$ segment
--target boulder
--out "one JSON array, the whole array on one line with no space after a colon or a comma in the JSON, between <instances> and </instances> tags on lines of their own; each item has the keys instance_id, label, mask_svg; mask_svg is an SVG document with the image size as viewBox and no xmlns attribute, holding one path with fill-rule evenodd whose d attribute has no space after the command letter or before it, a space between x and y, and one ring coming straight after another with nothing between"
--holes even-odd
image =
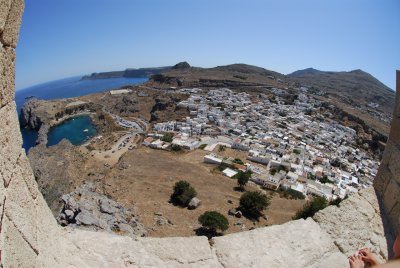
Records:
<instances>
[{"instance_id":1,"label":"boulder","mask_svg":"<svg viewBox=\"0 0 400 268\"><path fill-rule=\"evenodd\" d=\"M233 209L229 209L228 214L229 215L234 216L236 213L236 209L232 208Z\"/></svg>"},{"instance_id":2,"label":"boulder","mask_svg":"<svg viewBox=\"0 0 400 268\"><path fill-rule=\"evenodd\" d=\"M93 225L97 226L98 225L98 221L92 214L87 211L82 211L75 217L76 223L79 225Z\"/></svg>"},{"instance_id":3,"label":"boulder","mask_svg":"<svg viewBox=\"0 0 400 268\"><path fill-rule=\"evenodd\" d=\"M100 210L102 213L106 213L111 215L116 213L120 210L120 206L115 202L107 198L103 198L99 200L99 204Z\"/></svg>"},{"instance_id":4,"label":"boulder","mask_svg":"<svg viewBox=\"0 0 400 268\"><path fill-rule=\"evenodd\" d=\"M237 212L236 210L235 217L240 218L243 216L242 212L238 210Z\"/></svg>"},{"instance_id":5,"label":"boulder","mask_svg":"<svg viewBox=\"0 0 400 268\"><path fill-rule=\"evenodd\" d=\"M195 197L191 199L188 205L188 208L191 209L195 209L201 205L201 200Z\"/></svg>"}]
</instances>

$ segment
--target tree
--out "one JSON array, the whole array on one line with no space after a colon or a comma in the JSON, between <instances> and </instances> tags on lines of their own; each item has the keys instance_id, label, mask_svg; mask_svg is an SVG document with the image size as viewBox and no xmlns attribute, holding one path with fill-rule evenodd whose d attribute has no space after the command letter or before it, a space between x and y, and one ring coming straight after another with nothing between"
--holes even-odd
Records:
<instances>
[{"instance_id":1,"label":"tree","mask_svg":"<svg viewBox=\"0 0 400 268\"><path fill-rule=\"evenodd\" d=\"M325 174L319 181L324 184L327 183L333 183L333 181L331 181Z\"/></svg>"},{"instance_id":2,"label":"tree","mask_svg":"<svg viewBox=\"0 0 400 268\"><path fill-rule=\"evenodd\" d=\"M317 212L322 209L326 208L328 206L328 202L326 198L317 196L318 197L314 197L312 201L307 202L300 211L297 212L293 219L298 219L302 218L305 219L309 217L313 217L315 214Z\"/></svg>"},{"instance_id":3,"label":"tree","mask_svg":"<svg viewBox=\"0 0 400 268\"><path fill-rule=\"evenodd\" d=\"M236 158L231 162L236 163L242 165L244 165L244 163L241 159L237 158Z\"/></svg>"},{"instance_id":4,"label":"tree","mask_svg":"<svg viewBox=\"0 0 400 268\"><path fill-rule=\"evenodd\" d=\"M222 232L228 229L229 225L227 218L223 215L216 211L205 211L198 219L199 223L202 224L203 228L205 228L211 236L215 236L218 230L222 231Z\"/></svg>"},{"instance_id":5,"label":"tree","mask_svg":"<svg viewBox=\"0 0 400 268\"><path fill-rule=\"evenodd\" d=\"M237 180L237 182L241 190L244 190L244 187L248 182L251 176L252 172L250 171L242 172L244 171L239 171L235 176L235 177Z\"/></svg>"},{"instance_id":6,"label":"tree","mask_svg":"<svg viewBox=\"0 0 400 268\"><path fill-rule=\"evenodd\" d=\"M247 192L242 195L240 199L240 209L243 213L245 215L248 217L257 219L261 216L261 212L265 209L270 205L270 198L268 197L264 194L263 193L254 191L255 192Z\"/></svg>"},{"instance_id":7,"label":"tree","mask_svg":"<svg viewBox=\"0 0 400 268\"><path fill-rule=\"evenodd\" d=\"M185 207L189 204L190 200L194 197L197 196L197 192L195 190L190 184L189 182L185 181L179 181L174 185L173 190L174 191L170 198L171 202L175 204L175 205L179 205Z\"/></svg>"}]
</instances>

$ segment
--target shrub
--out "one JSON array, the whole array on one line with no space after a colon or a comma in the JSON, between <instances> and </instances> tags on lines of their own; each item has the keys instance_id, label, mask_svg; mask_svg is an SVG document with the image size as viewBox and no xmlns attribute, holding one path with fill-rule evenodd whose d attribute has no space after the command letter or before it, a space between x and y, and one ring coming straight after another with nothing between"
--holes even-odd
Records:
<instances>
[{"instance_id":1,"label":"shrub","mask_svg":"<svg viewBox=\"0 0 400 268\"><path fill-rule=\"evenodd\" d=\"M298 149L294 149L293 152L294 153L298 155L302 152Z\"/></svg>"},{"instance_id":2,"label":"shrub","mask_svg":"<svg viewBox=\"0 0 400 268\"><path fill-rule=\"evenodd\" d=\"M220 152L225 151L226 147L225 145L220 145L218 151Z\"/></svg>"},{"instance_id":3,"label":"shrub","mask_svg":"<svg viewBox=\"0 0 400 268\"><path fill-rule=\"evenodd\" d=\"M197 148L202 149L203 149L208 145L206 144L202 144Z\"/></svg>"},{"instance_id":4,"label":"shrub","mask_svg":"<svg viewBox=\"0 0 400 268\"><path fill-rule=\"evenodd\" d=\"M338 207L340 207L340 203L344 200L348 198L347 194L343 199L339 197L337 199L333 200L332 199L329 203L329 205L334 205Z\"/></svg>"},{"instance_id":5,"label":"shrub","mask_svg":"<svg viewBox=\"0 0 400 268\"><path fill-rule=\"evenodd\" d=\"M280 190L284 198L291 199L305 199L305 195L304 194L300 192L290 188L286 189L280 188Z\"/></svg>"},{"instance_id":6,"label":"shrub","mask_svg":"<svg viewBox=\"0 0 400 268\"><path fill-rule=\"evenodd\" d=\"M333 183L333 181L329 180L329 179L325 174L319 181L324 184L327 183Z\"/></svg>"},{"instance_id":7,"label":"shrub","mask_svg":"<svg viewBox=\"0 0 400 268\"><path fill-rule=\"evenodd\" d=\"M205 211L198 219L199 223L202 224L203 228L206 228L212 236L216 234L218 229L219 230L223 232L228 229L229 225L229 223L226 217L218 212L214 211Z\"/></svg>"},{"instance_id":8,"label":"shrub","mask_svg":"<svg viewBox=\"0 0 400 268\"><path fill-rule=\"evenodd\" d=\"M173 140L173 134L171 133L165 133L161 139L162 141L171 143Z\"/></svg>"},{"instance_id":9,"label":"shrub","mask_svg":"<svg viewBox=\"0 0 400 268\"><path fill-rule=\"evenodd\" d=\"M270 198L260 192L246 192L241 196L240 201L240 209L243 213L245 215L250 218L258 219L261 215L262 211L267 208L270 204Z\"/></svg>"},{"instance_id":10,"label":"shrub","mask_svg":"<svg viewBox=\"0 0 400 268\"><path fill-rule=\"evenodd\" d=\"M174 144L173 144L171 148L171 150L177 152L182 150L182 147L178 145Z\"/></svg>"},{"instance_id":11,"label":"shrub","mask_svg":"<svg viewBox=\"0 0 400 268\"><path fill-rule=\"evenodd\" d=\"M305 219L309 217L313 217L315 214L317 212L322 209L326 208L328 206L328 202L326 198L324 197L314 197L312 201L307 202L300 211L297 212L293 219L298 219L302 218Z\"/></svg>"},{"instance_id":12,"label":"shrub","mask_svg":"<svg viewBox=\"0 0 400 268\"><path fill-rule=\"evenodd\" d=\"M244 165L244 163L241 159L237 158L236 158L231 162L236 163L242 165Z\"/></svg>"},{"instance_id":13,"label":"shrub","mask_svg":"<svg viewBox=\"0 0 400 268\"><path fill-rule=\"evenodd\" d=\"M193 187L186 181L179 181L174 185L173 189L173 193L170 198L171 202L176 205L179 205L185 207L189 204L190 200L194 197L197 196L197 193Z\"/></svg>"}]
</instances>

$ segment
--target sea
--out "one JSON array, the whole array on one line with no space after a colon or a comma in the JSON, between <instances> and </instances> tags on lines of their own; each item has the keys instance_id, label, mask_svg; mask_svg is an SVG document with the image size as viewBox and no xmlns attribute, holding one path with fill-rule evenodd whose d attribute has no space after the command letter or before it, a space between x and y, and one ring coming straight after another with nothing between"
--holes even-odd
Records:
<instances>
[{"instance_id":1,"label":"sea","mask_svg":"<svg viewBox=\"0 0 400 268\"><path fill-rule=\"evenodd\" d=\"M129 85L137 85L148 81L148 78L113 78L89 80L81 80L81 76L67 78L53 81L37 85L16 91L15 101L17 106L18 114L20 114L20 110L29 97L34 97L38 99L49 100L65 98L77 97L94 93L107 91L113 89ZM35 145L38 135L37 131L32 130L28 128L21 129L23 141L23 147L28 154L29 149ZM74 133L72 130L65 138L69 139L72 142L78 144L82 142L74 136L78 136L82 133ZM51 141L50 144L54 144L55 141ZM56 137L60 137L59 133Z\"/></svg>"}]
</instances>

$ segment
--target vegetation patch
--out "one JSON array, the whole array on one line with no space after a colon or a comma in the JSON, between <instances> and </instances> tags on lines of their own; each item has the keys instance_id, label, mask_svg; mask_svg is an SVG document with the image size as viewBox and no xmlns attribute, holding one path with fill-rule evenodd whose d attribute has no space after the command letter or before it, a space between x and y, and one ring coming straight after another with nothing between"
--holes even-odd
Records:
<instances>
[{"instance_id":1,"label":"vegetation patch","mask_svg":"<svg viewBox=\"0 0 400 268\"><path fill-rule=\"evenodd\" d=\"M195 189L191 186L189 182L183 180L176 183L173 188L173 193L170 198L170 201L175 205L186 207L189 203L192 198L197 196L197 193Z\"/></svg>"}]
</instances>

